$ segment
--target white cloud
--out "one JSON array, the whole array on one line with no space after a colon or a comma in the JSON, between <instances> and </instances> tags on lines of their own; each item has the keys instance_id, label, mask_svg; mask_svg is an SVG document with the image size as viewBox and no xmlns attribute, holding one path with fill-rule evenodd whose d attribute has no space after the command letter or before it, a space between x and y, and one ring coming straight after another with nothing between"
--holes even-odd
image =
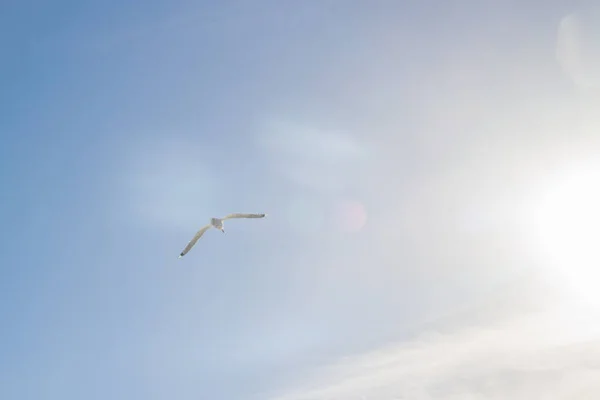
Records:
<instances>
[{"instance_id":1,"label":"white cloud","mask_svg":"<svg viewBox=\"0 0 600 400\"><path fill-rule=\"evenodd\" d=\"M353 181L365 173L366 162L370 159L372 152L368 144L359 141L346 131L316 128L300 124L295 124L279 119L268 119L264 125L264 133L257 138L258 146L264 150L275 167L274 170L286 179L300 186L319 190L329 193L353 186Z\"/></svg>"},{"instance_id":2,"label":"white cloud","mask_svg":"<svg viewBox=\"0 0 600 400\"><path fill-rule=\"evenodd\" d=\"M518 316L503 322L458 330L447 334L432 332L402 344L392 345L364 355L343 360L334 365L319 370L309 386L272 397L271 400L390 400L409 399L413 400L462 399L484 400L491 399L594 399L600 397L600 343L597 326L591 331L584 323L598 317L587 312L577 314L571 309Z\"/></svg>"}]
</instances>

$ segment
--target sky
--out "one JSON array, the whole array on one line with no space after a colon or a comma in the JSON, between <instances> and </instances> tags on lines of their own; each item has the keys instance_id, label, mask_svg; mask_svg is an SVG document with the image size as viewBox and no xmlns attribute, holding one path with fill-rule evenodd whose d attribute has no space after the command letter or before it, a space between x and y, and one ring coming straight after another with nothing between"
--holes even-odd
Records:
<instances>
[{"instance_id":1,"label":"sky","mask_svg":"<svg viewBox=\"0 0 600 400\"><path fill-rule=\"evenodd\" d=\"M166 1L10 2L0 5L0 184L0 398L15 399L99 399L332 400L596 398L600 393L600 297L598 290L600 255L594 240L600 232L600 135L600 7L591 1L302 1ZM211 218L233 212L268 213L266 219L226 221L226 234L210 230L183 259L176 258L196 231Z\"/></svg>"}]
</instances>

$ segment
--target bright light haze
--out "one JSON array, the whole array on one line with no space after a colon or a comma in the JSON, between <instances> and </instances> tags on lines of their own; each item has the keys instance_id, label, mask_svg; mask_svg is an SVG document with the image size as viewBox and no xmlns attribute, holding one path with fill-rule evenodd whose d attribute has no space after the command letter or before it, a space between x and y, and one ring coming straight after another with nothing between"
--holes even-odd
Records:
<instances>
[{"instance_id":1,"label":"bright light haze","mask_svg":"<svg viewBox=\"0 0 600 400\"><path fill-rule=\"evenodd\" d=\"M258 400L543 399L600 398L600 248L597 244L600 231L600 6L591 1L296 1L168 1L8 2L0 4L0 178L3 186L0 201L0 399ZM210 229L185 258L177 259L182 248L209 219L233 212L268 213L261 221L231 221L226 234Z\"/></svg>"}]
</instances>

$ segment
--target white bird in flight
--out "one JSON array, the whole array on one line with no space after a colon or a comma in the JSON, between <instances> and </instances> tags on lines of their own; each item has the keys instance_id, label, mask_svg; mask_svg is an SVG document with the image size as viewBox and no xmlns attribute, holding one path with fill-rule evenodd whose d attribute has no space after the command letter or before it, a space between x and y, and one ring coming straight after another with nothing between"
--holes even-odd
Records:
<instances>
[{"instance_id":1,"label":"white bird in flight","mask_svg":"<svg viewBox=\"0 0 600 400\"><path fill-rule=\"evenodd\" d=\"M178 258L180 258L187 254L205 232L209 229L213 227L220 230L224 233L225 232L223 222L228 219L239 218L262 218L266 216L266 214L251 214L237 213L233 213L221 218L211 218L210 223L200 229L190 241L180 254Z\"/></svg>"}]
</instances>

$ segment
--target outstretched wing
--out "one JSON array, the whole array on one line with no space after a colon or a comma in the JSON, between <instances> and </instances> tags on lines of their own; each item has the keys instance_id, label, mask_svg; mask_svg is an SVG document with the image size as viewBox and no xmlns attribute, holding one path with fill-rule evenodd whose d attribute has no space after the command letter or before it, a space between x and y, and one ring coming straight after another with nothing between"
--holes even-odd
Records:
<instances>
[{"instance_id":1,"label":"outstretched wing","mask_svg":"<svg viewBox=\"0 0 600 400\"><path fill-rule=\"evenodd\" d=\"M195 235L190 241L180 254L179 257L180 258L187 254L189 251L196 243L200 238L211 226L210 223L199 230Z\"/></svg>"},{"instance_id":2,"label":"outstretched wing","mask_svg":"<svg viewBox=\"0 0 600 400\"><path fill-rule=\"evenodd\" d=\"M253 214L237 213L233 213L228 215L221 219L224 220L236 218L262 218L266 216L266 214Z\"/></svg>"}]
</instances>

